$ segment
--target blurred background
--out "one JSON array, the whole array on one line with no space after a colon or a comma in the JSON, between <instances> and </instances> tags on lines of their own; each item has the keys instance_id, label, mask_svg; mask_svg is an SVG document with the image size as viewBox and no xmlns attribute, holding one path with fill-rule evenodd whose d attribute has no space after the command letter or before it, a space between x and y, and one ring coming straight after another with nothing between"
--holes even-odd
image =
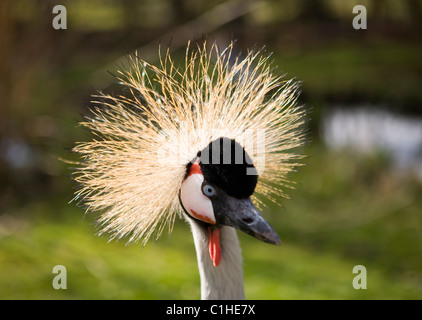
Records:
<instances>
[{"instance_id":1,"label":"blurred background","mask_svg":"<svg viewBox=\"0 0 422 320\"><path fill-rule=\"evenodd\" d=\"M289 178L296 182L294 190L287 190L291 199L280 199L280 206L269 206L263 214L277 231L283 243L281 247L271 246L239 233L243 249L246 293L249 299L421 299L422 293L422 1L368 0L256 0L93 0L89 1L1 0L0 8L0 299L198 299L200 294L195 252L189 228L184 221L177 221L172 234L164 233L158 241L151 240L145 248L96 236L95 216L87 215L71 201L75 187L71 181L72 167L59 159L76 160L70 150L76 142L89 139L89 134L78 125L90 104L91 96L99 90L114 92L119 90L112 75L120 68L127 55L137 49L141 57L153 63L157 62L159 44L170 47L175 56L182 56L188 40L205 38L222 46L235 39L239 55L249 48L264 48L271 54L278 71L303 82L300 103L309 109L308 144L300 151L307 155L304 165ZM55 290L52 286L54 265L64 265L67 269L67 290ZM354 265L364 265L367 269L367 290L355 290L352 285ZM55 30L52 26L54 5L65 5L67 12L67 30ZM353 8L358 3L367 8L367 30L354 30L352 23L354 17Z\"/></svg>"}]
</instances>

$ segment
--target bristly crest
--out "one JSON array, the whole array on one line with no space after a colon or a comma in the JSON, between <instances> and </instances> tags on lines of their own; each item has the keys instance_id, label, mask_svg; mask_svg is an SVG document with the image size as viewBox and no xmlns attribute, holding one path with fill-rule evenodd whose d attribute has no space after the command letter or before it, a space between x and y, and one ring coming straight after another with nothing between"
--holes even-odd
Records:
<instances>
[{"instance_id":1,"label":"bristly crest","mask_svg":"<svg viewBox=\"0 0 422 320\"><path fill-rule=\"evenodd\" d=\"M81 123L97 136L90 142L78 142L73 150L81 155L82 159L75 173L75 180L81 185L74 198L87 204L87 211L101 211L99 220L103 232L110 234L111 238L129 237L129 241L141 240L144 245L154 231L158 237L167 225L171 231L175 218L181 211L178 198L178 193L186 171L186 165L213 140L222 137L234 139L243 146L254 162L259 174L255 200L260 205L264 197L276 202L277 196L285 196L282 188L289 186L286 175L293 170L302 156L290 151L303 143L303 134L300 128L303 122L303 108L296 106L297 92L297 83L285 80L273 74L267 57L260 52L249 52L244 59L233 55L233 43L222 51L214 44L209 49L206 43L196 46L187 45L185 63L182 68L177 68L167 50L158 67L141 60L136 56L129 57L130 63L128 70L119 72L119 81L130 93L126 96L113 96L101 93L96 97L98 106L92 110L93 115Z\"/></svg>"}]
</instances>

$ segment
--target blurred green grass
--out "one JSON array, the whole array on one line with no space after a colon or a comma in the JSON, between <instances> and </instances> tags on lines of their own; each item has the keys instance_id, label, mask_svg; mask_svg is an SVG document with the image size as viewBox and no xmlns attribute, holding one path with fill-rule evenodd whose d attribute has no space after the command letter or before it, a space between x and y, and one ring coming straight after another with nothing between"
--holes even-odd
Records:
<instances>
[{"instance_id":1,"label":"blurred green grass","mask_svg":"<svg viewBox=\"0 0 422 320\"><path fill-rule=\"evenodd\" d=\"M369 158L360 157L348 152L334 153L315 143L304 150L309 156L304 167L290 177L297 182L296 189L289 192L291 199L280 199L281 206L270 205L263 214L276 229L284 243L279 247L266 244L239 233L244 256L245 288L248 299L420 299L422 295L422 246L421 185L411 179L393 174L388 161L384 156L376 154ZM199 279L193 242L189 227L185 222L178 220L171 234L164 233L158 241L152 240L142 249L137 245L126 246L123 241L108 243L108 238L95 236L94 216L84 216L82 209L66 202L70 199L57 198L30 203L2 217L0 233L0 299L200 299ZM357 264L366 266L368 274L368 290L355 290L352 286L353 276L352 269ZM67 290L55 290L52 286L54 265L64 265L67 269Z\"/></svg>"}]
</instances>

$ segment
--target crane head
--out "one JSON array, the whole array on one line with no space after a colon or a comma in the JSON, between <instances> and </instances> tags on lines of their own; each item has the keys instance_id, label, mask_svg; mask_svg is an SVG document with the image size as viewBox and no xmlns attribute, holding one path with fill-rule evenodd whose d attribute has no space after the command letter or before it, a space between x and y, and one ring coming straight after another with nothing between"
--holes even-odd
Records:
<instances>
[{"instance_id":1,"label":"crane head","mask_svg":"<svg viewBox=\"0 0 422 320\"><path fill-rule=\"evenodd\" d=\"M221 250L219 238L219 226L230 226L242 231L262 241L273 244L280 245L280 240L277 234L264 219L250 198L254 192L258 179L258 175L250 157L239 143L232 139L226 138L220 138L213 141L205 148L199 152L192 162L188 164L185 178L180 189L179 198L185 213L190 217L200 222L208 231L210 256L215 267L219 265L221 258Z\"/></svg>"},{"instance_id":2,"label":"crane head","mask_svg":"<svg viewBox=\"0 0 422 320\"><path fill-rule=\"evenodd\" d=\"M187 45L184 65L176 65L168 49L165 54L160 53L160 63L155 66L140 58L138 54L129 56L128 68L118 71L117 79L128 95L97 94L93 102L92 114L80 124L93 133L93 139L76 143L73 151L80 155L80 161L68 163L76 164L74 179L78 186L73 200L86 206L86 212L98 212L99 234L106 234L112 239L127 238L128 242L140 242L144 246L154 233L157 239L165 229L171 230L182 203L186 213L209 233L210 252L214 262L218 261L219 233L223 225L239 229L261 240L276 244L280 242L276 234L261 216L250 199L267 199L276 203L285 196L284 187L290 185L286 175L299 165L303 156L295 149L302 145L305 137L302 128L307 111L297 105L299 83L274 74L275 69L263 51L251 50L241 57L236 56L233 42L225 48L205 43L196 45ZM252 145L257 146L257 157Z\"/></svg>"}]
</instances>

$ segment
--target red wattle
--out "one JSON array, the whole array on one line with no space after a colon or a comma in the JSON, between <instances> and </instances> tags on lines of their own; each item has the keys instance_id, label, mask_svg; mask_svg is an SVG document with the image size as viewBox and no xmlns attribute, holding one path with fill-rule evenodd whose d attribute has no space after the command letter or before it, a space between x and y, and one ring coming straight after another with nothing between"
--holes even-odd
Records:
<instances>
[{"instance_id":1,"label":"red wattle","mask_svg":"<svg viewBox=\"0 0 422 320\"><path fill-rule=\"evenodd\" d=\"M209 226L208 228L209 244L209 251L212 262L213 260L213 265L216 267L220 264L221 260L221 256L220 235L220 230L217 228Z\"/></svg>"}]
</instances>

